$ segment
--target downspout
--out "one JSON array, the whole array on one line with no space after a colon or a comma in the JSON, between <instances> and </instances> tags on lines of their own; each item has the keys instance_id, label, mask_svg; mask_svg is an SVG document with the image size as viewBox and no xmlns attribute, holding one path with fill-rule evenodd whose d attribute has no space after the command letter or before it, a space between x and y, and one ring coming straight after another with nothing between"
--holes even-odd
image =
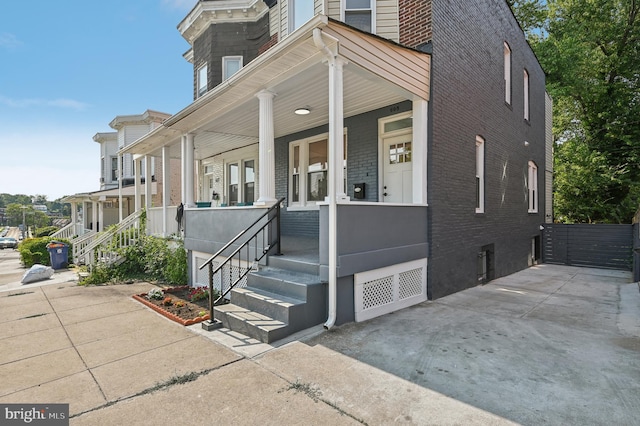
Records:
<instances>
[{"instance_id":1,"label":"downspout","mask_svg":"<svg viewBox=\"0 0 640 426\"><path fill-rule=\"evenodd\" d=\"M323 326L326 330L330 330L335 324L337 315L337 231L337 215L336 188L334 174L330 172L329 177L329 230L329 263L328 302L328 317ZM318 28L313 29L313 40L316 47L324 53L327 58L330 67L335 65L335 56L322 40L322 31ZM336 149L329 149L330 157L335 150ZM333 168L335 162L329 161ZM330 120L332 119L330 114Z\"/></svg>"}]
</instances>

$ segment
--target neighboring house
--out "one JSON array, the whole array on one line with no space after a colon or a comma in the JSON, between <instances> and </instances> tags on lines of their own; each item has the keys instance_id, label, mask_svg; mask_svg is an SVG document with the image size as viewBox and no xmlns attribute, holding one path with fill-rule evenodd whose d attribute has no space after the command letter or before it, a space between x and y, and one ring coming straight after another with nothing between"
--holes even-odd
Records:
<instances>
[{"instance_id":1,"label":"neighboring house","mask_svg":"<svg viewBox=\"0 0 640 426\"><path fill-rule=\"evenodd\" d=\"M268 252L267 270L252 272L242 284L247 289L231 293L231 303L216 309L225 325L267 341L324 321L326 327L351 321L359 321L429 299L435 299L525 268L539 259L540 224L550 219L550 132L551 101L545 92L545 75L505 0L422 0L361 1L241 0L200 0L177 28L192 47L183 55L194 67L194 102L118 153L166 163L169 158L181 161L185 247L188 251L190 284L204 285L211 281L222 289L242 270L255 267L251 258L238 261L225 276L209 278L205 261L280 199L285 198L279 224L284 240L281 256L273 256L275 247L251 241L250 247ZM291 248L307 247L304 259L292 257ZM197 201L213 203L211 208L196 208ZM212 264L222 265L223 256Z\"/></svg>"},{"instance_id":2,"label":"neighboring house","mask_svg":"<svg viewBox=\"0 0 640 426\"><path fill-rule=\"evenodd\" d=\"M140 164L140 185L135 186L134 160L131 154L119 155L118 151L124 149L138 139L161 125L171 115L147 109L143 114L117 116L109 124L113 132L96 133L92 139L100 145L100 189L94 192L77 194L65 197L63 201L72 204L72 223L77 224L77 230L73 235L82 235L86 229L100 232L111 225L116 224L143 206L150 208L161 205L163 196L162 163L152 158L149 162ZM174 172L173 195L170 202L179 203L180 185L179 162L174 164L178 172Z\"/></svg>"}]
</instances>

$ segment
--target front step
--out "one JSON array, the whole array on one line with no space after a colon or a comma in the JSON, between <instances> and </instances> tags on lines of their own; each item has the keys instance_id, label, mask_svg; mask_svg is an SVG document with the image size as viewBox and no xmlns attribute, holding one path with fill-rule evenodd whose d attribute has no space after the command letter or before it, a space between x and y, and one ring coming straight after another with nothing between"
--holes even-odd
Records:
<instances>
[{"instance_id":1,"label":"front step","mask_svg":"<svg viewBox=\"0 0 640 426\"><path fill-rule=\"evenodd\" d=\"M326 319L326 285L319 282L319 276L273 268L265 268L261 270L249 273L246 287L233 289L230 294L230 304L215 306L215 318L221 321L224 327L268 343L281 339L296 332L321 323Z\"/></svg>"}]
</instances>

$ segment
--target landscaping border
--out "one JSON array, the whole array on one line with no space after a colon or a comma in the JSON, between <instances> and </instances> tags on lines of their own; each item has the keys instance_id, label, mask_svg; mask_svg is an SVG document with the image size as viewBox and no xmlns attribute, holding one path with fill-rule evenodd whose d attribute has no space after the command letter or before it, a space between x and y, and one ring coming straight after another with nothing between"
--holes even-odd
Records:
<instances>
[{"instance_id":1,"label":"landscaping border","mask_svg":"<svg viewBox=\"0 0 640 426\"><path fill-rule=\"evenodd\" d=\"M160 306L156 305L146 299L147 293L143 293L138 295L133 295L132 298L136 300L169 319L174 321L184 326L187 326L202 322L210 319L210 312L203 316L191 319L186 320L181 318L176 315L169 312L165 310ZM180 287L175 287L162 290L165 294L170 293L168 294L183 290L190 286L184 286Z\"/></svg>"}]
</instances>

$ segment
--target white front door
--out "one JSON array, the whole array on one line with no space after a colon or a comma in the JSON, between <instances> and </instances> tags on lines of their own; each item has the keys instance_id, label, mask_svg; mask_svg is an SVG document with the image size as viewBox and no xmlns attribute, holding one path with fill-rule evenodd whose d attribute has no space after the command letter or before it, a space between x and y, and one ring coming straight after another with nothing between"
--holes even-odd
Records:
<instances>
[{"instance_id":1,"label":"white front door","mask_svg":"<svg viewBox=\"0 0 640 426\"><path fill-rule=\"evenodd\" d=\"M382 194L382 201L392 203L412 203L412 133L404 134L383 138L383 171Z\"/></svg>"}]
</instances>

